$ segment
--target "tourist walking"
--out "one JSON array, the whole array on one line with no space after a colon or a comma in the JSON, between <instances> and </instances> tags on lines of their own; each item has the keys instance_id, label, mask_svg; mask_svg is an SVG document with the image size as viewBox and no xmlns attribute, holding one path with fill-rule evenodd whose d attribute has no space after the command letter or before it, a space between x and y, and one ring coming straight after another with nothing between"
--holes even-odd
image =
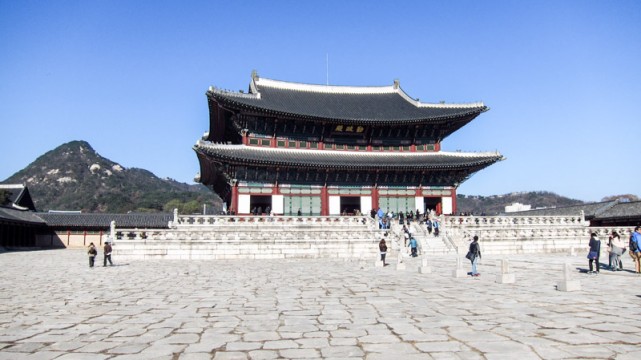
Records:
<instances>
[{"instance_id":1,"label":"tourist walking","mask_svg":"<svg viewBox=\"0 0 641 360\"><path fill-rule=\"evenodd\" d=\"M477 270L478 263L481 257L481 251L480 246L478 242L479 238L475 235L472 242L470 244L468 253L466 257L471 261L472 267L471 276L477 277L481 275Z\"/></svg>"},{"instance_id":2,"label":"tourist walking","mask_svg":"<svg viewBox=\"0 0 641 360\"><path fill-rule=\"evenodd\" d=\"M609 244L609 257L610 269L613 271L619 271L623 268L621 259L625 246L619 235L616 231L613 231L610 237Z\"/></svg>"},{"instance_id":3,"label":"tourist walking","mask_svg":"<svg viewBox=\"0 0 641 360\"><path fill-rule=\"evenodd\" d=\"M95 259L96 255L97 257L97 251L95 246L92 241L92 243L90 243L88 251L89 259L89 267L93 268L94 267Z\"/></svg>"},{"instance_id":4,"label":"tourist walking","mask_svg":"<svg viewBox=\"0 0 641 360\"><path fill-rule=\"evenodd\" d=\"M407 226L404 225L403 228L404 246L408 246L409 241L410 237L410 233L407 227Z\"/></svg>"},{"instance_id":5,"label":"tourist walking","mask_svg":"<svg viewBox=\"0 0 641 360\"><path fill-rule=\"evenodd\" d=\"M596 233L592 233L589 243L589 252L587 257L589 260L589 269L588 274L600 274L600 262L599 264L600 250L601 243L598 238ZM596 262L596 270L594 270L593 265L594 262Z\"/></svg>"},{"instance_id":6,"label":"tourist walking","mask_svg":"<svg viewBox=\"0 0 641 360\"><path fill-rule=\"evenodd\" d=\"M636 273L641 274L641 226L636 226L630 238L629 245L629 253L635 264L635 269Z\"/></svg>"},{"instance_id":7,"label":"tourist walking","mask_svg":"<svg viewBox=\"0 0 641 360\"><path fill-rule=\"evenodd\" d=\"M427 230L430 236L432 233L432 229L433 227L431 219L428 218L426 221Z\"/></svg>"},{"instance_id":8,"label":"tourist walking","mask_svg":"<svg viewBox=\"0 0 641 360\"><path fill-rule=\"evenodd\" d=\"M381 260L382 261L384 266L388 266L387 265L385 261L387 248L386 243L384 239L381 239L379 243L379 248Z\"/></svg>"},{"instance_id":9,"label":"tourist walking","mask_svg":"<svg viewBox=\"0 0 641 360\"><path fill-rule=\"evenodd\" d=\"M433 220L434 235L438 237L440 232L440 228L439 221L436 219Z\"/></svg>"},{"instance_id":10,"label":"tourist walking","mask_svg":"<svg viewBox=\"0 0 641 360\"><path fill-rule=\"evenodd\" d=\"M411 237L410 242L409 240L411 251L411 255L412 257L416 257L418 256L417 251L417 247L418 245L416 239L413 237Z\"/></svg>"},{"instance_id":11,"label":"tourist walking","mask_svg":"<svg viewBox=\"0 0 641 360\"><path fill-rule=\"evenodd\" d=\"M106 241L103 249L104 253L103 267L106 267L108 261L110 266L113 266L112 259L111 260L112 247L110 243L111 242Z\"/></svg>"}]
</instances>

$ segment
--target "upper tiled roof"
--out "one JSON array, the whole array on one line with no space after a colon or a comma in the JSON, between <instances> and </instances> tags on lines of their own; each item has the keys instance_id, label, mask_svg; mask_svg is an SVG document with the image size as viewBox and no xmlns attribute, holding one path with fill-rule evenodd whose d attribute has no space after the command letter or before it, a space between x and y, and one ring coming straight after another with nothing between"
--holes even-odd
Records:
<instances>
[{"instance_id":1,"label":"upper tiled roof","mask_svg":"<svg viewBox=\"0 0 641 360\"><path fill-rule=\"evenodd\" d=\"M88 213L37 213L37 215L45 221L48 226L54 227L109 228L112 220L115 221L118 228L168 228L168 222L173 220L173 215L168 213L148 213L126 214L110 214Z\"/></svg>"},{"instance_id":2,"label":"upper tiled roof","mask_svg":"<svg viewBox=\"0 0 641 360\"><path fill-rule=\"evenodd\" d=\"M419 122L429 120L440 120L458 118L473 115L475 116L488 109L482 102L463 104L424 103L411 98L402 90L397 82L390 86L372 87L334 86L316 85L286 82L260 78L254 75L250 84L249 93L232 92L211 87L207 93L209 97L228 106L270 113L275 116L292 116L326 120L362 122L372 123L393 121L398 122Z\"/></svg>"},{"instance_id":3,"label":"upper tiled roof","mask_svg":"<svg viewBox=\"0 0 641 360\"><path fill-rule=\"evenodd\" d=\"M419 168L430 169L457 169L483 165L489 165L504 159L498 152L484 153L444 152L372 152L286 149L276 148L267 148L238 145L215 144L203 141L198 141L195 146L195 150L227 162L242 164L300 167L304 168L321 167L340 169L366 170L371 169L415 169Z\"/></svg>"}]
</instances>

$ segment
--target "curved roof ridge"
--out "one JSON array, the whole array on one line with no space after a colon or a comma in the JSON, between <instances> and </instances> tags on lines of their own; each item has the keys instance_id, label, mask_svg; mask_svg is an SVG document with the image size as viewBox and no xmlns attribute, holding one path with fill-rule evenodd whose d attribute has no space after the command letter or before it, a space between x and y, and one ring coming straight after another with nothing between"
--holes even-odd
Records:
<instances>
[{"instance_id":1,"label":"curved roof ridge","mask_svg":"<svg viewBox=\"0 0 641 360\"><path fill-rule=\"evenodd\" d=\"M411 103L417 107L444 108L475 108L486 107L482 101L466 103L429 103L421 102L411 97L399 86L397 92L407 101Z\"/></svg>"},{"instance_id":2,"label":"curved roof ridge","mask_svg":"<svg viewBox=\"0 0 641 360\"><path fill-rule=\"evenodd\" d=\"M398 80L395 80L393 85L381 86L356 86L334 85L310 84L277 80L259 77L254 74L250 86L251 92L259 94L261 86L279 89L309 92L339 94L390 94L397 93L406 101L417 107L444 108L474 108L485 107L483 101L466 103L429 103L421 102L411 97L401 88Z\"/></svg>"},{"instance_id":3,"label":"curved roof ridge","mask_svg":"<svg viewBox=\"0 0 641 360\"><path fill-rule=\"evenodd\" d=\"M214 93L229 96L241 98L256 99L260 99L261 97L259 92L253 93L248 93L236 92L231 90L223 89L212 86L210 86L208 92L210 93Z\"/></svg>"},{"instance_id":4,"label":"curved roof ridge","mask_svg":"<svg viewBox=\"0 0 641 360\"><path fill-rule=\"evenodd\" d=\"M385 86L355 86L333 85L310 84L293 82L289 82L264 78L255 78L252 80L259 89L261 86L288 90L312 92L340 94L388 94L397 92L393 85Z\"/></svg>"}]
</instances>

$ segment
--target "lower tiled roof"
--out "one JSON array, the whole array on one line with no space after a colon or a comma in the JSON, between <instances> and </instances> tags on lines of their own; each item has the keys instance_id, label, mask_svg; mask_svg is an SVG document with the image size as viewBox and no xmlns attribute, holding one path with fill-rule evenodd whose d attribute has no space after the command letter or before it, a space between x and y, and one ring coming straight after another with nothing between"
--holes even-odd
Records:
<instances>
[{"instance_id":1,"label":"lower tiled roof","mask_svg":"<svg viewBox=\"0 0 641 360\"><path fill-rule=\"evenodd\" d=\"M641 201L635 201L633 202L624 202L618 203L610 208L604 211L597 216L597 219L610 219L619 218L617 219L626 218L641 218Z\"/></svg>"},{"instance_id":2,"label":"lower tiled roof","mask_svg":"<svg viewBox=\"0 0 641 360\"><path fill-rule=\"evenodd\" d=\"M606 209L615 205L617 202L610 201L608 202L589 203L562 207L538 209L516 212L511 212L507 215L524 216L578 216L582 210L587 218L593 218Z\"/></svg>"},{"instance_id":3,"label":"lower tiled roof","mask_svg":"<svg viewBox=\"0 0 641 360\"><path fill-rule=\"evenodd\" d=\"M362 170L419 168L430 169L458 169L483 165L488 166L505 158L497 152L474 153L452 152L375 152L293 149L269 148L255 147L240 145L216 144L200 140L195 146L195 150L225 162L237 164L247 164L271 166L283 166L307 168L325 168Z\"/></svg>"},{"instance_id":4,"label":"lower tiled roof","mask_svg":"<svg viewBox=\"0 0 641 360\"><path fill-rule=\"evenodd\" d=\"M43 219L49 227L55 227L110 228L111 221L115 221L117 227L122 228L168 228L168 222L173 220L173 214L167 213L147 213L125 214L77 213L37 213L37 216Z\"/></svg>"}]
</instances>

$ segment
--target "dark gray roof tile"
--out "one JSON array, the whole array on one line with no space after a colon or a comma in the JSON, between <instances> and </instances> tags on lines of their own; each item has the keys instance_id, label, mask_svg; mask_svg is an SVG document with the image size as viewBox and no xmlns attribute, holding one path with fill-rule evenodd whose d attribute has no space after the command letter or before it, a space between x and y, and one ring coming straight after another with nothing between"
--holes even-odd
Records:
<instances>
[{"instance_id":1,"label":"dark gray roof tile","mask_svg":"<svg viewBox=\"0 0 641 360\"><path fill-rule=\"evenodd\" d=\"M4 220L10 222L37 224L45 225L45 221L38 217L37 214L31 211L28 211L5 207L0 207L0 220Z\"/></svg>"},{"instance_id":2,"label":"dark gray roof tile","mask_svg":"<svg viewBox=\"0 0 641 360\"><path fill-rule=\"evenodd\" d=\"M173 220L173 215L168 213L147 213L125 214L76 213L36 213L39 217L46 221L47 225L53 227L102 228L108 229L112 220L116 222L116 226L120 228L168 228L168 222Z\"/></svg>"},{"instance_id":3,"label":"dark gray roof tile","mask_svg":"<svg viewBox=\"0 0 641 360\"><path fill-rule=\"evenodd\" d=\"M440 120L469 117L468 121L488 109L482 102L466 104L423 103L410 97L397 85L377 87L330 86L293 83L261 78L255 76L250 84L250 94L240 93L211 88L206 94L213 100L232 107L244 108L278 116L289 116L306 117L314 119L339 120L374 123L379 122L423 122L427 120Z\"/></svg>"},{"instance_id":4,"label":"dark gray roof tile","mask_svg":"<svg viewBox=\"0 0 641 360\"><path fill-rule=\"evenodd\" d=\"M595 218L601 220L608 219L612 219L619 218L617 219L628 218L641 218L641 201L636 201L632 202L622 202L615 205L604 211Z\"/></svg>"},{"instance_id":5,"label":"dark gray roof tile","mask_svg":"<svg viewBox=\"0 0 641 360\"><path fill-rule=\"evenodd\" d=\"M225 162L241 164L250 164L266 166L285 166L307 168L324 168L365 170L421 168L428 169L456 169L482 165L489 165L504 159L502 155L496 152L486 153L440 152L370 152L299 149L266 148L241 145L215 144L200 140L195 146L195 150Z\"/></svg>"},{"instance_id":6,"label":"dark gray roof tile","mask_svg":"<svg viewBox=\"0 0 641 360\"><path fill-rule=\"evenodd\" d=\"M583 209L586 218L589 219L594 218L597 214L614 205L615 203L610 201L610 202L589 203L569 206L553 208L536 209L525 211L507 213L507 215L527 216L578 216Z\"/></svg>"}]
</instances>

